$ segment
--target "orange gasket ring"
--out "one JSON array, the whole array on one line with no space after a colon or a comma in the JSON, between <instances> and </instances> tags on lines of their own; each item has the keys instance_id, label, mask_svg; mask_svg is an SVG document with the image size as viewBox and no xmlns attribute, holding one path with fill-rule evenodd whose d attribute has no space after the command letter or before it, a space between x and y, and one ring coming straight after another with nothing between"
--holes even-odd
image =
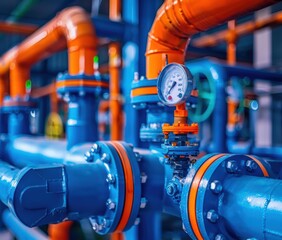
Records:
<instances>
[{"instance_id":1,"label":"orange gasket ring","mask_svg":"<svg viewBox=\"0 0 282 240\"><path fill-rule=\"evenodd\" d=\"M247 155L247 156L256 162L259 166L262 171L264 176L267 177L269 177L269 174L267 170L261 162L262 161L260 161L254 157L249 155Z\"/></svg>"},{"instance_id":2,"label":"orange gasket ring","mask_svg":"<svg viewBox=\"0 0 282 240\"><path fill-rule=\"evenodd\" d=\"M123 210L121 218L117 227L115 231L120 232L122 232L126 226L128 222L131 212L133 204L134 196L134 183L132 170L130 162L125 149L124 148L119 142L112 141L110 142L109 142L116 150L121 160L121 161L123 168L125 179L125 198Z\"/></svg>"},{"instance_id":3,"label":"orange gasket ring","mask_svg":"<svg viewBox=\"0 0 282 240\"><path fill-rule=\"evenodd\" d=\"M204 163L199 169L193 179L189 194L189 199L187 208L189 212L188 213L191 226L193 231L195 235L198 240L202 240L203 238L198 225L197 218L196 205L197 199L197 195L200 183L206 171L207 171L211 164L212 164L221 157L225 155L226 154L219 154L210 158L206 161Z\"/></svg>"},{"instance_id":4,"label":"orange gasket ring","mask_svg":"<svg viewBox=\"0 0 282 240\"><path fill-rule=\"evenodd\" d=\"M104 82L96 81L92 81L80 79L76 79L78 80L68 80L60 81L56 82L56 86L57 88L68 87L109 87L109 84Z\"/></svg>"},{"instance_id":5,"label":"orange gasket ring","mask_svg":"<svg viewBox=\"0 0 282 240\"><path fill-rule=\"evenodd\" d=\"M154 95L158 93L157 88L156 86L152 87L144 87L133 89L132 89L131 93L131 97L134 97L146 95Z\"/></svg>"}]
</instances>

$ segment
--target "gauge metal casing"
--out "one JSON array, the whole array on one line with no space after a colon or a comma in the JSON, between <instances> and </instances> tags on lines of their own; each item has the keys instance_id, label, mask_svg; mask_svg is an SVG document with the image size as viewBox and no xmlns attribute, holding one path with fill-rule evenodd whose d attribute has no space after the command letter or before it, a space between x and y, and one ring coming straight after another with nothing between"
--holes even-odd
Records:
<instances>
[{"instance_id":1,"label":"gauge metal casing","mask_svg":"<svg viewBox=\"0 0 282 240\"><path fill-rule=\"evenodd\" d=\"M168 106L174 106L186 102L187 98L189 97L194 86L193 81L193 77L192 75L186 66L176 63L172 63L165 66L159 75L157 82L158 95L161 102Z\"/></svg>"}]
</instances>

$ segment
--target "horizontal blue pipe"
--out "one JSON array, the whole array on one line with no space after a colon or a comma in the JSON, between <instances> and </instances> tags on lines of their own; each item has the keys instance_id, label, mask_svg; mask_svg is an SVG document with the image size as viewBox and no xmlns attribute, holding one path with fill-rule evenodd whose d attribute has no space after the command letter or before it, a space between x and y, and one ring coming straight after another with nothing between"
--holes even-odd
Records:
<instances>
[{"instance_id":1,"label":"horizontal blue pipe","mask_svg":"<svg viewBox=\"0 0 282 240\"><path fill-rule=\"evenodd\" d=\"M268 239L275 240L282 239L282 230L281 226L282 214L282 181L280 180L260 177L246 176L235 176L225 181L223 186L224 192L224 196L220 203L219 209L219 213L226 228L232 239Z\"/></svg>"},{"instance_id":2,"label":"horizontal blue pipe","mask_svg":"<svg viewBox=\"0 0 282 240\"><path fill-rule=\"evenodd\" d=\"M0 195L0 199L5 205L9 205L10 195L11 192L14 192L15 186L14 188L13 182L17 177L18 173L19 175L19 170L14 167L3 162L0 162L0 190L1 188Z\"/></svg>"},{"instance_id":3,"label":"horizontal blue pipe","mask_svg":"<svg viewBox=\"0 0 282 240\"><path fill-rule=\"evenodd\" d=\"M0 162L0 198L3 203L8 206L13 213L18 217L21 222L30 227L38 226L51 223L55 223L67 220L78 220L95 215L103 214L105 210L105 204L109 194L108 185L106 181L107 172L102 162L99 160L94 163L79 164L65 165L67 166L58 165L54 165L34 168L30 167L23 168L22 170L17 169L5 163Z\"/></svg>"},{"instance_id":4,"label":"horizontal blue pipe","mask_svg":"<svg viewBox=\"0 0 282 240\"><path fill-rule=\"evenodd\" d=\"M3 221L8 229L16 236L18 240L27 240L25 239L32 240L48 240L49 238L43 232L36 228L31 228L27 227L18 220L9 210L5 210L2 217Z\"/></svg>"},{"instance_id":5,"label":"horizontal blue pipe","mask_svg":"<svg viewBox=\"0 0 282 240\"><path fill-rule=\"evenodd\" d=\"M252 149L252 154L258 155L262 157L274 158L277 159L282 160L282 147L256 147Z\"/></svg>"},{"instance_id":6,"label":"horizontal blue pipe","mask_svg":"<svg viewBox=\"0 0 282 240\"><path fill-rule=\"evenodd\" d=\"M50 164L56 163L56 164L79 163L85 163L84 156L85 152L89 151L91 147L90 143L81 144L76 146L72 148L68 151L66 149L66 141L62 140L53 140L42 137L20 136L7 140L5 148L5 154L10 162L14 165L21 168L29 165Z\"/></svg>"}]
</instances>

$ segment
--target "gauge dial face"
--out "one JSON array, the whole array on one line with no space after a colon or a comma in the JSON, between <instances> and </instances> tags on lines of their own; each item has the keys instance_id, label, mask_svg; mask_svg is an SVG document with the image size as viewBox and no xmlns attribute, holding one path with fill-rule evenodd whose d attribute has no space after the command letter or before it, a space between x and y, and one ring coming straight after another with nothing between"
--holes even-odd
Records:
<instances>
[{"instance_id":1,"label":"gauge dial face","mask_svg":"<svg viewBox=\"0 0 282 240\"><path fill-rule=\"evenodd\" d=\"M157 86L158 84L158 94L161 101L168 106L173 106L185 102L190 95L193 88L193 79L191 74L189 70L183 65L174 63L166 66L162 71L159 76Z\"/></svg>"}]
</instances>

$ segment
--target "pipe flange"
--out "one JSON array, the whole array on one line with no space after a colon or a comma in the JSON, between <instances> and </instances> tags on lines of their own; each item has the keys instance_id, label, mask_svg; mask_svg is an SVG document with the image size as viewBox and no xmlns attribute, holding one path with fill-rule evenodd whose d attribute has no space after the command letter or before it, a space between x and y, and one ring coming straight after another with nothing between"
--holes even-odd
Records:
<instances>
[{"instance_id":1,"label":"pipe flange","mask_svg":"<svg viewBox=\"0 0 282 240\"><path fill-rule=\"evenodd\" d=\"M90 221L94 230L100 234L104 234L112 232L121 232L125 231L135 224L133 223L137 217L139 210L141 198L141 177L136 157L130 145L123 142L115 141L111 141L107 142L99 142L95 143L90 151L93 157L94 163L98 159L102 161L107 171L107 181L109 185L109 197L106 203L106 212L101 216L94 216L90 218Z\"/></svg>"},{"instance_id":2,"label":"pipe flange","mask_svg":"<svg viewBox=\"0 0 282 240\"><path fill-rule=\"evenodd\" d=\"M255 176L269 177L271 174L270 166L262 160L260 160L256 157L244 155L218 154L210 154L197 161L197 162L189 172L184 183L180 206L181 210L181 214L185 230L192 239L216 239L217 235L223 236L227 239L232 239L232 238L225 229L223 220L218 212L218 207L222 202L224 194L223 183L226 179L232 176L248 175Z\"/></svg>"},{"instance_id":3,"label":"pipe flange","mask_svg":"<svg viewBox=\"0 0 282 240\"><path fill-rule=\"evenodd\" d=\"M132 83L131 90L131 104L132 102L134 108L143 109L141 108L146 108L147 104L155 104L159 102L159 100L157 90L157 79L149 80L142 78L142 79L133 81Z\"/></svg>"},{"instance_id":4,"label":"pipe flange","mask_svg":"<svg viewBox=\"0 0 282 240\"><path fill-rule=\"evenodd\" d=\"M90 75L81 74L75 75L63 74L59 74L57 78L56 85L57 93L63 96L67 94L75 93L82 95L87 93L91 93L97 95L103 94L104 92L108 91L109 85L108 79L107 79L103 76L102 75L97 73L98 74Z\"/></svg>"}]
</instances>

